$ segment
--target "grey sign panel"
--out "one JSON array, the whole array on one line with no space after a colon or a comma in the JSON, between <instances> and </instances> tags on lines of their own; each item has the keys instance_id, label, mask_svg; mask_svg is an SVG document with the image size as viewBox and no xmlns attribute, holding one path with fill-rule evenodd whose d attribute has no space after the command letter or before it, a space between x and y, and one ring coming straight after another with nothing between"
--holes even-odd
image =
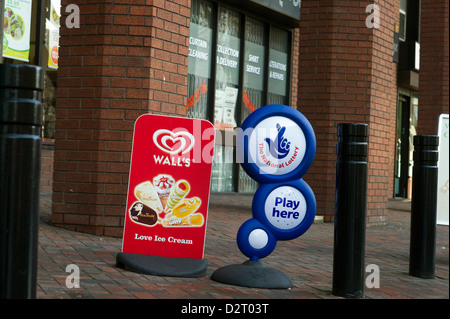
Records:
<instances>
[{"instance_id":1,"label":"grey sign panel","mask_svg":"<svg viewBox=\"0 0 450 319\"><path fill-rule=\"evenodd\" d=\"M251 1L262 5L280 12L286 15L294 18L298 20L300 19L300 14L301 0L251 0Z\"/></svg>"}]
</instances>

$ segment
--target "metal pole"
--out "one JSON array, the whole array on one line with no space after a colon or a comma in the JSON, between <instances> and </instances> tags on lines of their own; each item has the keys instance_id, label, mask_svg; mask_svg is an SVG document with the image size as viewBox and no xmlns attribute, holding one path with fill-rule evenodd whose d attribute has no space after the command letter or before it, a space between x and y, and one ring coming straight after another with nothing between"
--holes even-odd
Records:
<instances>
[{"instance_id":1,"label":"metal pole","mask_svg":"<svg viewBox=\"0 0 450 319\"><path fill-rule=\"evenodd\" d=\"M0 298L29 299L36 297L37 252L39 205L42 111L43 70L41 67L19 64L0 64L0 71Z\"/></svg>"},{"instance_id":2,"label":"metal pole","mask_svg":"<svg viewBox=\"0 0 450 319\"><path fill-rule=\"evenodd\" d=\"M335 226L334 237L333 282L332 295L348 298L357 298L364 295L364 283L365 239L367 195L367 176L368 136L369 128L367 124L351 124L346 123L338 125L337 163L336 172Z\"/></svg>"},{"instance_id":3,"label":"metal pole","mask_svg":"<svg viewBox=\"0 0 450 319\"><path fill-rule=\"evenodd\" d=\"M45 35L45 0L38 0L37 3L37 15L36 30L35 53L35 59L34 64L40 66L44 66L43 56Z\"/></svg>"},{"instance_id":4,"label":"metal pole","mask_svg":"<svg viewBox=\"0 0 450 319\"><path fill-rule=\"evenodd\" d=\"M427 279L433 279L435 275L435 257L436 235L437 195L438 165L437 167L439 138L433 135L416 135L414 138L414 149L413 158L414 162L413 171L411 212L410 254L409 275Z\"/></svg>"}]
</instances>

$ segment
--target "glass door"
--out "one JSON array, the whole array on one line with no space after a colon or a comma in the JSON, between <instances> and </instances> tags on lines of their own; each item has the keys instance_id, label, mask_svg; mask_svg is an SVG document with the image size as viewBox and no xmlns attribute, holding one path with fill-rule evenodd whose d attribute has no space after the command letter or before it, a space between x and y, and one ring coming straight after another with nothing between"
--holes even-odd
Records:
<instances>
[{"instance_id":1,"label":"glass door","mask_svg":"<svg viewBox=\"0 0 450 319\"><path fill-rule=\"evenodd\" d=\"M214 107L214 125L216 129L220 130L226 134L233 131L237 124L239 116L239 96L241 52L241 14L232 10L220 7L218 14L217 41L216 52L216 73ZM212 191L231 192L236 190L235 183L237 171L234 159L234 150L233 139L225 139L224 143L216 144L212 176Z\"/></svg>"}]
</instances>

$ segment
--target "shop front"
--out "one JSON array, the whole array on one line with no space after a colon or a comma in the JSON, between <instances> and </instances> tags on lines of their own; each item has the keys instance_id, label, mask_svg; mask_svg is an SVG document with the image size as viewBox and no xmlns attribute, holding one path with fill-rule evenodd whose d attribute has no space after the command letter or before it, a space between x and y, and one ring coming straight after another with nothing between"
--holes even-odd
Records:
<instances>
[{"instance_id":1,"label":"shop front","mask_svg":"<svg viewBox=\"0 0 450 319\"><path fill-rule=\"evenodd\" d=\"M126 195L134 122L143 114L149 113L209 120L217 130L212 171L211 192L228 192L251 193L259 186L240 168L236 160L235 133L245 118L256 109L269 104L283 104L295 106L297 102L298 29L300 10L300 1L259 1L232 1L195 0L191 1L159 1L149 5L142 3L117 4L113 1L96 4L79 4L81 29L67 29L68 14L62 9L57 96L53 186L53 203L52 220L55 224L83 231L120 236L124 218L124 199ZM70 3L62 0L62 8Z\"/></svg>"},{"instance_id":2,"label":"shop front","mask_svg":"<svg viewBox=\"0 0 450 319\"><path fill-rule=\"evenodd\" d=\"M216 134L211 184L211 192L253 193L259 185L240 168L236 158L235 133L250 113L265 105L283 104L296 108L308 118L316 132L317 150L314 162L305 179L317 195L317 215L324 215L324 221L333 221L335 196L336 128L340 122L369 123L368 223L382 223L386 221L387 199L393 197L408 197L411 147L407 147L414 127L418 133L435 131L436 114L449 113L445 82L434 80L437 72L445 79L448 69L438 67L448 62L448 55L434 57L434 51L449 52L434 44L445 43L444 31L426 27L426 21L448 21L448 16L422 15L420 27L412 19L430 8L424 1L376 2L383 18L379 27L366 22L375 13L366 11L370 4L349 1L340 3L309 0L230 0L104 1L72 4L70 0L4 0L2 63L26 63L40 65L45 69L43 144L43 172L41 186L46 186L45 192L52 193L52 223L58 226L101 235L122 236L134 126L137 118L144 114L156 114L209 120L215 126ZM417 35L399 39L399 60L394 59L396 26L400 24L405 2L409 5L406 22ZM420 60L420 89L418 84L417 69L400 65L416 48L419 41L422 45Z\"/></svg>"}]
</instances>

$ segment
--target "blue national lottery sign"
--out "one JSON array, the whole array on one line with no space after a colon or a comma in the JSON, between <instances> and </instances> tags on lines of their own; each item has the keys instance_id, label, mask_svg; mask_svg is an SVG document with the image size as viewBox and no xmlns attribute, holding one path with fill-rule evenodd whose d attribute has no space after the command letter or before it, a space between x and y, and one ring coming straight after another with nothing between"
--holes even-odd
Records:
<instances>
[{"instance_id":1,"label":"blue national lottery sign","mask_svg":"<svg viewBox=\"0 0 450 319\"><path fill-rule=\"evenodd\" d=\"M302 178L313 162L316 150L316 144L315 135L311 125L304 115L289 106L281 105L268 105L256 110L248 116L242 125L239 135L237 149L241 165L248 175L261 184L254 195L252 206L253 218L245 222L240 228L237 235L238 246L242 253L254 261L267 256L274 250L278 240L290 240L298 237L308 230L313 223L316 211L316 202L314 194L310 187Z\"/></svg>"}]
</instances>

